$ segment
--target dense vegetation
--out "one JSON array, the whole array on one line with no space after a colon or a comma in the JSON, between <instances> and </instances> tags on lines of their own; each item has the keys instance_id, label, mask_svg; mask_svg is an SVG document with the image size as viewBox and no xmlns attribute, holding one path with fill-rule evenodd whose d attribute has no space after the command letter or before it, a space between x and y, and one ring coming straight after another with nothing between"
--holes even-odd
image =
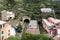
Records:
<instances>
[{"instance_id":1,"label":"dense vegetation","mask_svg":"<svg viewBox=\"0 0 60 40\"><path fill-rule=\"evenodd\" d=\"M49 7L52 8L56 10L57 9L58 10L59 9L59 5L57 5L58 3L55 3L50 0L0 0L0 11L2 11L2 10L9 10L9 11L12 11L15 12L16 16L17 19L21 14L22 16L26 15L32 18L32 19L40 20L41 19L41 12L40 12L40 8L43 8L43 7L46 8L46 7ZM47 16L50 16L50 15L47 15ZM53 15L51 15L52 17ZM59 15L57 15L59 17ZM44 18L46 18L45 16ZM20 14L20 15L17 14ZM18 16L17 15L18 15ZM44 16L44 15L43 15Z\"/></svg>"},{"instance_id":2,"label":"dense vegetation","mask_svg":"<svg viewBox=\"0 0 60 40\"><path fill-rule=\"evenodd\" d=\"M20 40L20 39L19 35L15 35L17 36L12 36L7 39L8 40Z\"/></svg>"},{"instance_id":3,"label":"dense vegetation","mask_svg":"<svg viewBox=\"0 0 60 40\"><path fill-rule=\"evenodd\" d=\"M24 33L22 39L19 38L21 37L17 36L12 36L7 39L7 40L55 40L51 37L49 37L43 34L35 35L28 33Z\"/></svg>"},{"instance_id":4,"label":"dense vegetation","mask_svg":"<svg viewBox=\"0 0 60 40\"><path fill-rule=\"evenodd\" d=\"M22 39L23 40L54 40L54 39L43 34L35 35L27 33L24 33Z\"/></svg>"}]
</instances>

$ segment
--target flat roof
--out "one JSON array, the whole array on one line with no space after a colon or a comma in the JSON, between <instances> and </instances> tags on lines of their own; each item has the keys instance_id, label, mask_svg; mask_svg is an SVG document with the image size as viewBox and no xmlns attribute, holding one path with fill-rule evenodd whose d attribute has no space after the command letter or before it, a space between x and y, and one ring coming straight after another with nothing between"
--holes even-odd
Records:
<instances>
[{"instance_id":1,"label":"flat roof","mask_svg":"<svg viewBox=\"0 0 60 40\"><path fill-rule=\"evenodd\" d=\"M58 24L60 21L59 19L55 19Z\"/></svg>"},{"instance_id":2,"label":"flat roof","mask_svg":"<svg viewBox=\"0 0 60 40\"><path fill-rule=\"evenodd\" d=\"M43 19L43 21L47 24L45 25L52 26L54 25L50 22L49 23L47 19Z\"/></svg>"},{"instance_id":3,"label":"flat roof","mask_svg":"<svg viewBox=\"0 0 60 40\"><path fill-rule=\"evenodd\" d=\"M48 18L49 21L55 23L59 23L60 21L59 19L55 19L51 17L52 18Z\"/></svg>"},{"instance_id":4,"label":"flat roof","mask_svg":"<svg viewBox=\"0 0 60 40\"><path fill-rule=\"evenodd\" d=\"M2 12L0 13L5 12L8 14L12 14L10 15L15 14L11 11L3 10L4 11L0 11Z\"/></svg>"},{"instance_id":5,"label":"flat roof","mask_svg":"<svg viewBox=\"0 0 60 40\"><path fill-rule=\"evenodd\" d=\"M35 20L30 20L29 26L30 25L37 25L37 21Z\"/></svg>"},{"instance_id":6,"label":"flat roof","mask_svg":"<svg viewBox=\"0 0 60 40\"><path fill-rule=\"evenodd\" d=\"M50 8L41 8L41 12L51 12L53 10Z\"/></svg>"},{"instance_id":7,"label":"flat roof","mask_svg":"<svg viewBox=\"0 0 60 40\"><path fill-rule=\"evenodd\" d=\"M4 24L5 23L7 22L0 20L0 25Z\"/></svg>"}]
</instances>

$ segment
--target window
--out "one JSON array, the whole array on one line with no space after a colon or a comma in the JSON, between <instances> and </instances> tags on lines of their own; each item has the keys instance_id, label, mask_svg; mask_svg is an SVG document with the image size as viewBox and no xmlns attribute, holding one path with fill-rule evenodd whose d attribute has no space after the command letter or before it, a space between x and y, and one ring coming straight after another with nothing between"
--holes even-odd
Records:
<instances>
[{"instance_id":1,"label":"window","mask_svg":"<svg viewBox=\"0 0 60 40\"><path fill-rule=\"evenodd\" d=\"M4 36L2 36L2 40L4 40Z\"/></svg>"},{"instance_id":2,"label":"window","mask_svg":"<svg viewBox=\"0 0 60 40\"><path fill-rule=\"evenodd\" d=\"M2 28L2 25L0 25L0 28Z\"/></svg>"},{"instance_id":3,"label":"window","mask_svg":"<svg viewBox=\"0 0 60 40\"><path fill-rule=\"evenodd\" d=\"M8 33L8 36L10 36L10 33Z\"/></svg>"},{"instance_id":4,"label":"window","mask_svg":"<svg viewBox=\"0 0 60 40\"><path fill-rule=\"evenodd\" d=\"M53 26L54 29L56 26Z\"/></svg>"},{"instance_id":5,"label":"window","mask_svg":"<svg viewBox=\"0 0 60 40\"><path fill-rule=\"evenodd\" d=\"M31 28L31 25L30 26Z\"/></svg>"},{"instance_id":6,"label":"window","mask_svg":"<svg viewBox=\"0 0 60 40\"><path fill-rule=\"evenodd\" d=\"M8 34L10 37L10 30L8 30Z\"/></svg>"},{"instance_id":7,"label":"window","mask_svg":"<svg viewBox=\"0 0 60 40\"><path fill-rule=\"evenodd\" d=\"M60 24L55 24L58 26Z\"/></svg>"},{"instance_id":8,"label":"window","mask_svg":"<svg viewBox=\"0 0 60 40\"><path fill-rule=\"evenodd\" d=\"M10 32L10 30L7 31Z\"/></svg>"},{"instance_id":9,"label":"window","mask_svg":"<svg viewBox=\"0 0 60 40\"><path fill-rule=\"evenodd\" d=\"M2 31L2 34L4 34L4 31Z\"/></svg>"}]
</instances>

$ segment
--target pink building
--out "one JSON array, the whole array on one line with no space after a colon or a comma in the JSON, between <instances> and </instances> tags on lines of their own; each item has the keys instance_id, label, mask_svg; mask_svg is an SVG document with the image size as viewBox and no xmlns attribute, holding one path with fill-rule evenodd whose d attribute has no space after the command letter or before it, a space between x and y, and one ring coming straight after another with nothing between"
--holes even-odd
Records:
<instances>
[{"instance_id":1,"label":"pink building","mask_svg":"<svg viewBox=\"0 0 60 40\"><path fill-rule=\"evenodd\" d=\"M60 29L59 31L60 27L60 20L59 19L55 19L50 17L51 18L46 19L42 19L42 23L44 28L48 33L49 34L54 37L55 36L60 36L59 33L60 35Z\"/></svg>"}]
</instances>

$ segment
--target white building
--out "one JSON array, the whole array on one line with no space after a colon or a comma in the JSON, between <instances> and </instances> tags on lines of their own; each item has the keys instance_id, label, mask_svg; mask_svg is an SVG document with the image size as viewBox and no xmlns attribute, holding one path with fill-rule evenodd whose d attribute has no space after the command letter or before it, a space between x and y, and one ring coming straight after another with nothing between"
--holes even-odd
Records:
<instances>
[{"instance_id":1,"label":"white building","mask_svg":"<svg viewBox=\"0 0 60 40\"><path fill-rule=\"evenodd\" d=\"M52 9L50 8L41 8L41 12L47 13L47 12L51 13L52 11Z\"/></svg>"},{"instance_id":2,"label":"white building","mask_svg":"<svg viewBox=\"0 0 60 40\"><path fill-rule=\"evenodd\" d=\"M4 20L9 20L14 18L15 16L16 15L12 12L8 12L10 11L3 10L2 12L1 10L1 19Z\"/></svg>"}]
</instances>

